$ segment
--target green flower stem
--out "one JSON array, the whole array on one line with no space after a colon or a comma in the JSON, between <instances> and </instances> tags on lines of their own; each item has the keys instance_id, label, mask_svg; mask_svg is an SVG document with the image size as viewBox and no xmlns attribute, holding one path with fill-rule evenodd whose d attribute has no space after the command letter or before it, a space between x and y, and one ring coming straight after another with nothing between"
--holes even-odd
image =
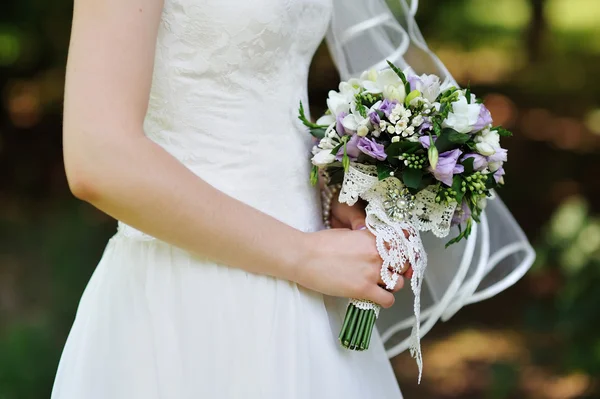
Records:
<instances>
[{"instance_id":1,"label":"green flower stem","mask_svg":"<svg viewBox=\"0 0 600 399\"><path fill-rule=\"evenodd\" d=\"M348 349L361 351L369 348L372 332L376 319L376 315L373 309L364 310L359 308L352 304L349 304L339 336L340 341L342 346Z\"/></svg>"},{"instance_id":2,"label":"green flower stem","mask_svg":"<svg viewBox=\"0 0 600 399\"><path fill-rule=\"evenodd\" d=\"M366 312L365 310L360 309L359 311L359 315L357 325L353 332L352 337L350 344L350 349L356 349L357 347L357 342L360 331L364 324L364 320Z\"/></svg>"},{"instance_id":3,"label":"green flower stem","mask_svg":"<svg viewBox=\"0 0 600 399\"><path fill-rule=\"evenodd\" d=\"M366 344L366 349L368 349L370 345L371 336L373 331L376 318L375 312L374 310L370 310L371 314L370 321L369 325L367 329L368 334L366 339L367 345Z\"/></svg>"},{"instance_id":4,"label":"green flower stem","mask_svg":"<svg viewBox=\"0 0 600 399\"><path fill-rule=\"evenodd\" d=\"M343 340L345 333L346 332L352 316L357 308L350 304L347 309L344 320L343 325L340 332L339 337L340 340Z\"/></svg>"},{"instance_id":5,"label":"green flower stem","mask_svg":"<svg viewBox=\"0 0 600 399\"><path fill-rule=\"evenodd\" d=\"M342 342L343 346L347 348L349 347L350 341L357 319L358 314L360 311L360 309L356 309L353 313L351 317L350 322L344 336L344 338ZM353 305L349 305L353 307L355 306Z\"/></svg>"}]
</instances>

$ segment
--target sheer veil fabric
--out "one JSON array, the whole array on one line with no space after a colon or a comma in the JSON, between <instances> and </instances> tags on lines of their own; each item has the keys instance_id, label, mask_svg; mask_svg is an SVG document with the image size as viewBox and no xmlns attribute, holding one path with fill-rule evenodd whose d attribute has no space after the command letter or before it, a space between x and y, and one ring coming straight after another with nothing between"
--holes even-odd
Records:
<instances>
[{"instance_id":1,"label":"sheer veil fabric","mask_svg":"<svg viewBox=\"0 0 600 399\"><path fill-rule=\"evenodd\" d=\"M501 199L496 196L489 200L480 224L476 225L471 236L466 240L445 249L445 243L458 232L453 230L447 239L439 239L430 234L425 234L423 239L429 258L421 300L421 338L429 331L438 320L446 321L464 306L489 298L511 286L523 276L533 263L535 253L522 230ZM333 0L334 8L332 19L326 38L330 52L343 80L359 75L365 70L387 68L387 59L403 69L410 68L417 73L433 73L450 82L456 84L448 69L428 47L419 30L414 18L418 8L418 1L394 0L393 13L385 0ZM377 323L386 347L388 356L392 357L409 348L410 331L414 321L412 309L412 292L403 289L397 296L396 303L392 309L381 312Z\"/></svg>"}]
</instances>

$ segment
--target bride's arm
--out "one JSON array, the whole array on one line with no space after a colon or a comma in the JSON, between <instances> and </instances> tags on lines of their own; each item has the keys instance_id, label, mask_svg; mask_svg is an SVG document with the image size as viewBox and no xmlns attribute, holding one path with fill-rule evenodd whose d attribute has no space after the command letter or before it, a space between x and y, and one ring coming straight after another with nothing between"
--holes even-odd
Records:
<instances>
[{"instance_id":1,"label":"bride's arm","mask_svg":"<svg viewBox=\"0 0 600 399\"><path fill-rule=\"evenodd\" d=\"M390 307L394 297L377 286L379 262L372 238L366 232L336 231L307 234L292 228L220 192L202 180L143 134L142 126L147 107L152 72L157 31L162 10L162 0L76 0L67 71L64 114L64 158L69 185L74 194L112 216L153 236L177 246L234 267L295 281L310 288L333 295L365 297ZM327 239L333 250L319 243Z\"/></svg>"}]
</instances>

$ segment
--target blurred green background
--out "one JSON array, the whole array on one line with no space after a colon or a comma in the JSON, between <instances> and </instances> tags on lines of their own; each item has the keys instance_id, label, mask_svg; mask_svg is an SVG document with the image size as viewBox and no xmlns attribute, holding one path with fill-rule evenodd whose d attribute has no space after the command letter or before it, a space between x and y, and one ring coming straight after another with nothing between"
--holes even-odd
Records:
<instances>
[{"instance_id":1,"label":"blurred green background","mask_svg":"<svg viewBox=\"0 0 600 399\"><path fill-rule=\"evenodd\" d=\"M536 247L539 257L532 271L514 287L488 301L465 308L450 321L439 325L423 340L425 371L423 383L417 387L415 363L404 354L392 360L406 398L507 398L556 399L600 398L600 178L600 0L422 0L418 18L426 38L461 84L470 83L473 90L484 97L496 121L517 133L509 143L508 183L501 194ZM4 0L0 12L0 254L0 399L48 399L56 367L82 291L101 255L107 240L115 231L115 222L90 206L74 199L69 192L64 175L61 152L61 115L63 83L72 8L71 0ZM314 108L323 107L326 90L336 86L338 78L324 46L317 53L311 69L310 88Z\"/></svg>"}]
</instances>

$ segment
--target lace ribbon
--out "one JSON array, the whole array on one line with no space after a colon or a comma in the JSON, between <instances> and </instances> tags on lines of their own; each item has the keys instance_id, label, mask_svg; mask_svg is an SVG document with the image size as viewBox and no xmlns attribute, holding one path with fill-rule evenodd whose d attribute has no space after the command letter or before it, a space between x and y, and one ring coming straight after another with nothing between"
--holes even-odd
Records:
<instances>
[{"instance_id":1,"label":"lace ribbon","mask_svg":"<svg viewBox=\"0 0 600 399\"><path fill-rule=\"evenodd\" d=\"M441 204L435 201L436 194L433 186L428 187L417 194L409 205L408 201L392 195L403 191L405 187L400 180L394 177L389 177L383 180L378 180L376 167L367 165L352 164L345 174L339 197L339 202L353 205L361 198L367 201L366 214L366 226L375 235L377 248L382 259L381 276L388 289L393 289L406 263L410 263L413 269L413 276L411 280L411 287L415 297L414 304L415 322L412 329L410 351L412 357L416 359L419 370L419 382L422 374L422 357L420 343L420 293L427 262L427 256L420 237L420 231L430 231L438 237L448 236L451 224L451 219L456 207L456 202ZM392 200L402 201L408 211L400 218L390 214L389 205ZM374 309L378 314L379 306L369 301L352 299L351 303L362 309Z\"/></svg>"}]
</instances>

